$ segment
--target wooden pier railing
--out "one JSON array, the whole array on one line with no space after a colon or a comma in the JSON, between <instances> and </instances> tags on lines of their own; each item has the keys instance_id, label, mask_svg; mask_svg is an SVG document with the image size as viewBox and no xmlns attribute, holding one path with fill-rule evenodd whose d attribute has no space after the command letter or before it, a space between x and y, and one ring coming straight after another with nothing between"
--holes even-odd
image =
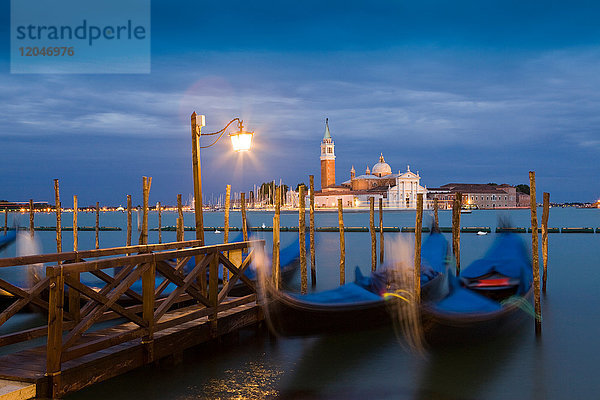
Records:
<instances>
[{"instance_id":1,"label":"wooden pier railing","mask_svg":"<svg viewBox=\"0 0 600 400\"><path fill-rule=\"evenodd\" d=\"M194 241L135 246L0 259L0 274L4 267L27 268L35 264L46 263L45 274L31 288L23 288L0 277L0 288L12 296L7 307L0 312L0 327L29 304L48 313L48 325L0 335L0 347L47 336L47 345L45 351L45 374L50 380L49 396L64 393L61 387L60 375L65 363L135 340L140 340L144 347L145 363L155 360L153 340L157 333L197 319L208 318L211 332L217 335L218 313L243 305L256 302L255 283L244 275L252 260L255 249L264 247L264 241L250 241L199 247L200 241ZM113 319L120 329L109 334L96 334L95 324ZM221 278L227 269L231 278L224 284ZM94 283L80 277L94 275ZM229 296L235 286L238 297Z\"/></svg>"}]
</instances>

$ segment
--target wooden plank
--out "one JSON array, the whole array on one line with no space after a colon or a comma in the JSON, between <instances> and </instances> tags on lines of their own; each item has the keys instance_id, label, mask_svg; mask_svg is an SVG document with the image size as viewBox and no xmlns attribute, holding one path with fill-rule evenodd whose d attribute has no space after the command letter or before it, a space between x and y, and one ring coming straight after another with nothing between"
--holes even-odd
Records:
<instances>
[{"instance_id":1,"label":"wooden plank","mask_svg":"<svg viewBox=\"0 0 600 400\"><path fill-rule=\"evenodd\" d=\"M222 254L219 255L219 261L223 264L224 268L230 269L233 273L232 279L226 284L224 286L218 296L218 304L226 297L233 286L237 283L238 279L242 280L249 288L252 292L256 292L256 288L254 283L243 274L249 266L253 258L254 249L252 250L241 265L239 269L232 263Z\"/></svg>"},{"instance_id":2,"label":"wooden plank","mask_svg":"<svg viewBox=\"0 0 600 400\"><path fill-rule=\"evenodd\" d=\"M46 372L52 375L60 372L61 368L62 333L63 313L64 285L62 276L59 276L51 278L49 288L49 305L48 328L47 353L46 360Z\"/></svg>"},{"instance_id":3,"label":"wooden plank","mask_svg":"<svg viewBox=\"0 0 600 400\"><path fill-rule=\"evenodd\" d=\"M197 240L182 242L172 242L168 243L130 246L73 252L55 253L40 255L27 256L7 258L0 258L0 267L18 266L42 263L50 263L60 261L75 260L78 255L81 259L85 259L129 254L130 253L148 253L158 251L176 250L187 248L194 248L194 251L205 254L214 250L221 251L225 251L238 248L245 248L252 244L260 242L256 240L226 245L217 245L198 247L202 244ZM244 246L240 243L246 243ZM235 246L230 248L229 246Z\"/></svg>"}]
</instances>

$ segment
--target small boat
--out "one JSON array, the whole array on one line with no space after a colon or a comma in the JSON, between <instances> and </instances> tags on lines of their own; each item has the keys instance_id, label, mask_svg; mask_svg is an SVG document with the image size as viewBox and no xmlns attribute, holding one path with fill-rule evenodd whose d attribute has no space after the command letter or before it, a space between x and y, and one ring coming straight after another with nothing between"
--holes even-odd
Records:
<instances>
[{"instance_id":1,"label":"small boat","mask_svg":"<svg viewBox=\"0 0 600 400\"><path fill-rule=\"evenodd\" d=\"M16 240L16 230L12 231L9 231L6 235L0 236L0 250L2 250Z\"/></svg>"},{"instance_id":2,"label":"small boat","mask_svg":"<svg viewBox=\"0 0 600 400\"><path fill-rule=\"evenodd\" d=\"M479 231L478 230L477 235L482 236L489 234L488 233L488 232L483 231Z\"/></svg>"},{"instance_id":3,"label":"small boat","mask_svg":"<svg viewBox=\"0 0 600 400\"><path fill-rule=\"evenodd\" d=\"M390 272L384 268L381 272L375 272L368 276L363 276L357 266L355 273L355 281L334 289L305 295L274 290L270 285L265 285L266 306L265 313L271 327L276 333L286 336L302 336L367 329L391 322L390 302L400 301L393 297L388 297L386 292L390 292ZM422 247L421 286L421 297L424 302L441 297L448 250L448 243L444 236L438 232L433 232L427 238Z\"/></svg>"},{"instance_id":4,"label":"small boat","mask_svg":"<svg viewBox=\"0 0 600 400\"><path fill-rule=\"evenodd\" d=\"M532 296L532 268L531 257L523 240L515 233L502 233L494 242L483 258L475 261L462 271L460 277L448 276L448 294L438 301L422 304L421 315L425 339L431 345L443 343L481 340L512 330L532 313L530 301Z\"/></svg>"}]
</instances>

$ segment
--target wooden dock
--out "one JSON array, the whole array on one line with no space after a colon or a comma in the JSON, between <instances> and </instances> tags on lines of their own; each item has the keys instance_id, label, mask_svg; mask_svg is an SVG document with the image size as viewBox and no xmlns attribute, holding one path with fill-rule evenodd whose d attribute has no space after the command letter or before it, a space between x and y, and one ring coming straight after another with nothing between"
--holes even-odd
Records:
<instances>
[{"instance_id":1,"label":"wooden dock","mask_svg":"<svg viewBox=\"0 0 600 400\"><path fill-rule=\"evenodd\" d=\"M0 344L8 353L0 357L0 381L21 391L20 399L31 398L32 392L37 397L59 397L166 357L182 358L183 350L258 323L264 317L257 303L254 283L243 275L250 264L256 247L265 246L262 240L198 247L199 241L171 243L1 259L0 267L33 265L42 262L52 264L46 267L46 274L31 289L20 288L0 278L0 287L14 296L14 301L0 313L0 327L27 305L34 305L48 313L48 324L0 336ZM80 280L80 273L89 272L105 282L104 288L94 290ZM218 276L219 264L230 271L230 281L223 285ZM46 345L29 345L33 339L46 337ZM141 279L141 293L130 288ZM235 287L239 297L230 296L230 291ZM16 343L19 350L8 351ZM114 277L107 273L115 267ZM100 330L97 323L103 323Z\"/></svg>"}]
</instances>

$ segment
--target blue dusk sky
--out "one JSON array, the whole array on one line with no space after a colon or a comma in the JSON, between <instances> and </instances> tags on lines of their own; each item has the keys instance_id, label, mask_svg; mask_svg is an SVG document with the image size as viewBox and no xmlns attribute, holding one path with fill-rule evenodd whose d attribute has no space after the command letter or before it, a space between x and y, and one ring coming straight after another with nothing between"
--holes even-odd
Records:
<instances>
[{"instance_id":1,"label":"blue dusk sky","mask_svg":"<svg viewBox=\"0 0 600 400\"><path fill-rule=\"evenodd\" d=\"M293 186L314 174L319 185L319 147L327 117L336 146L336 183L348 180L351 165L360 173L377 162L381 151L394 171L419 170L424 186L433 187L451 182L528 184L528 171L536 170L538 193L549 191L553 202L594 201L600 197L600 4L596 1L322 1L151 1L151 74L10 74L10 3L2 0L0 14L0 199L53 201L53 178L60 178L63 205L76 193L80 204L123 204L127 193L133 195L135 204L141 203L142 175L153 176L151 200L173 205L179 192L186 200L192 191L190 114L194 111L206 115L205 132L220 130L232 117L243 117L248 128L255 131L255 149L246 155L234 154L226 140L202 152L204 196L222 193L229 182L235 191L250 190L255 183L280 179Z\"/></svg>"}]
</instances>

